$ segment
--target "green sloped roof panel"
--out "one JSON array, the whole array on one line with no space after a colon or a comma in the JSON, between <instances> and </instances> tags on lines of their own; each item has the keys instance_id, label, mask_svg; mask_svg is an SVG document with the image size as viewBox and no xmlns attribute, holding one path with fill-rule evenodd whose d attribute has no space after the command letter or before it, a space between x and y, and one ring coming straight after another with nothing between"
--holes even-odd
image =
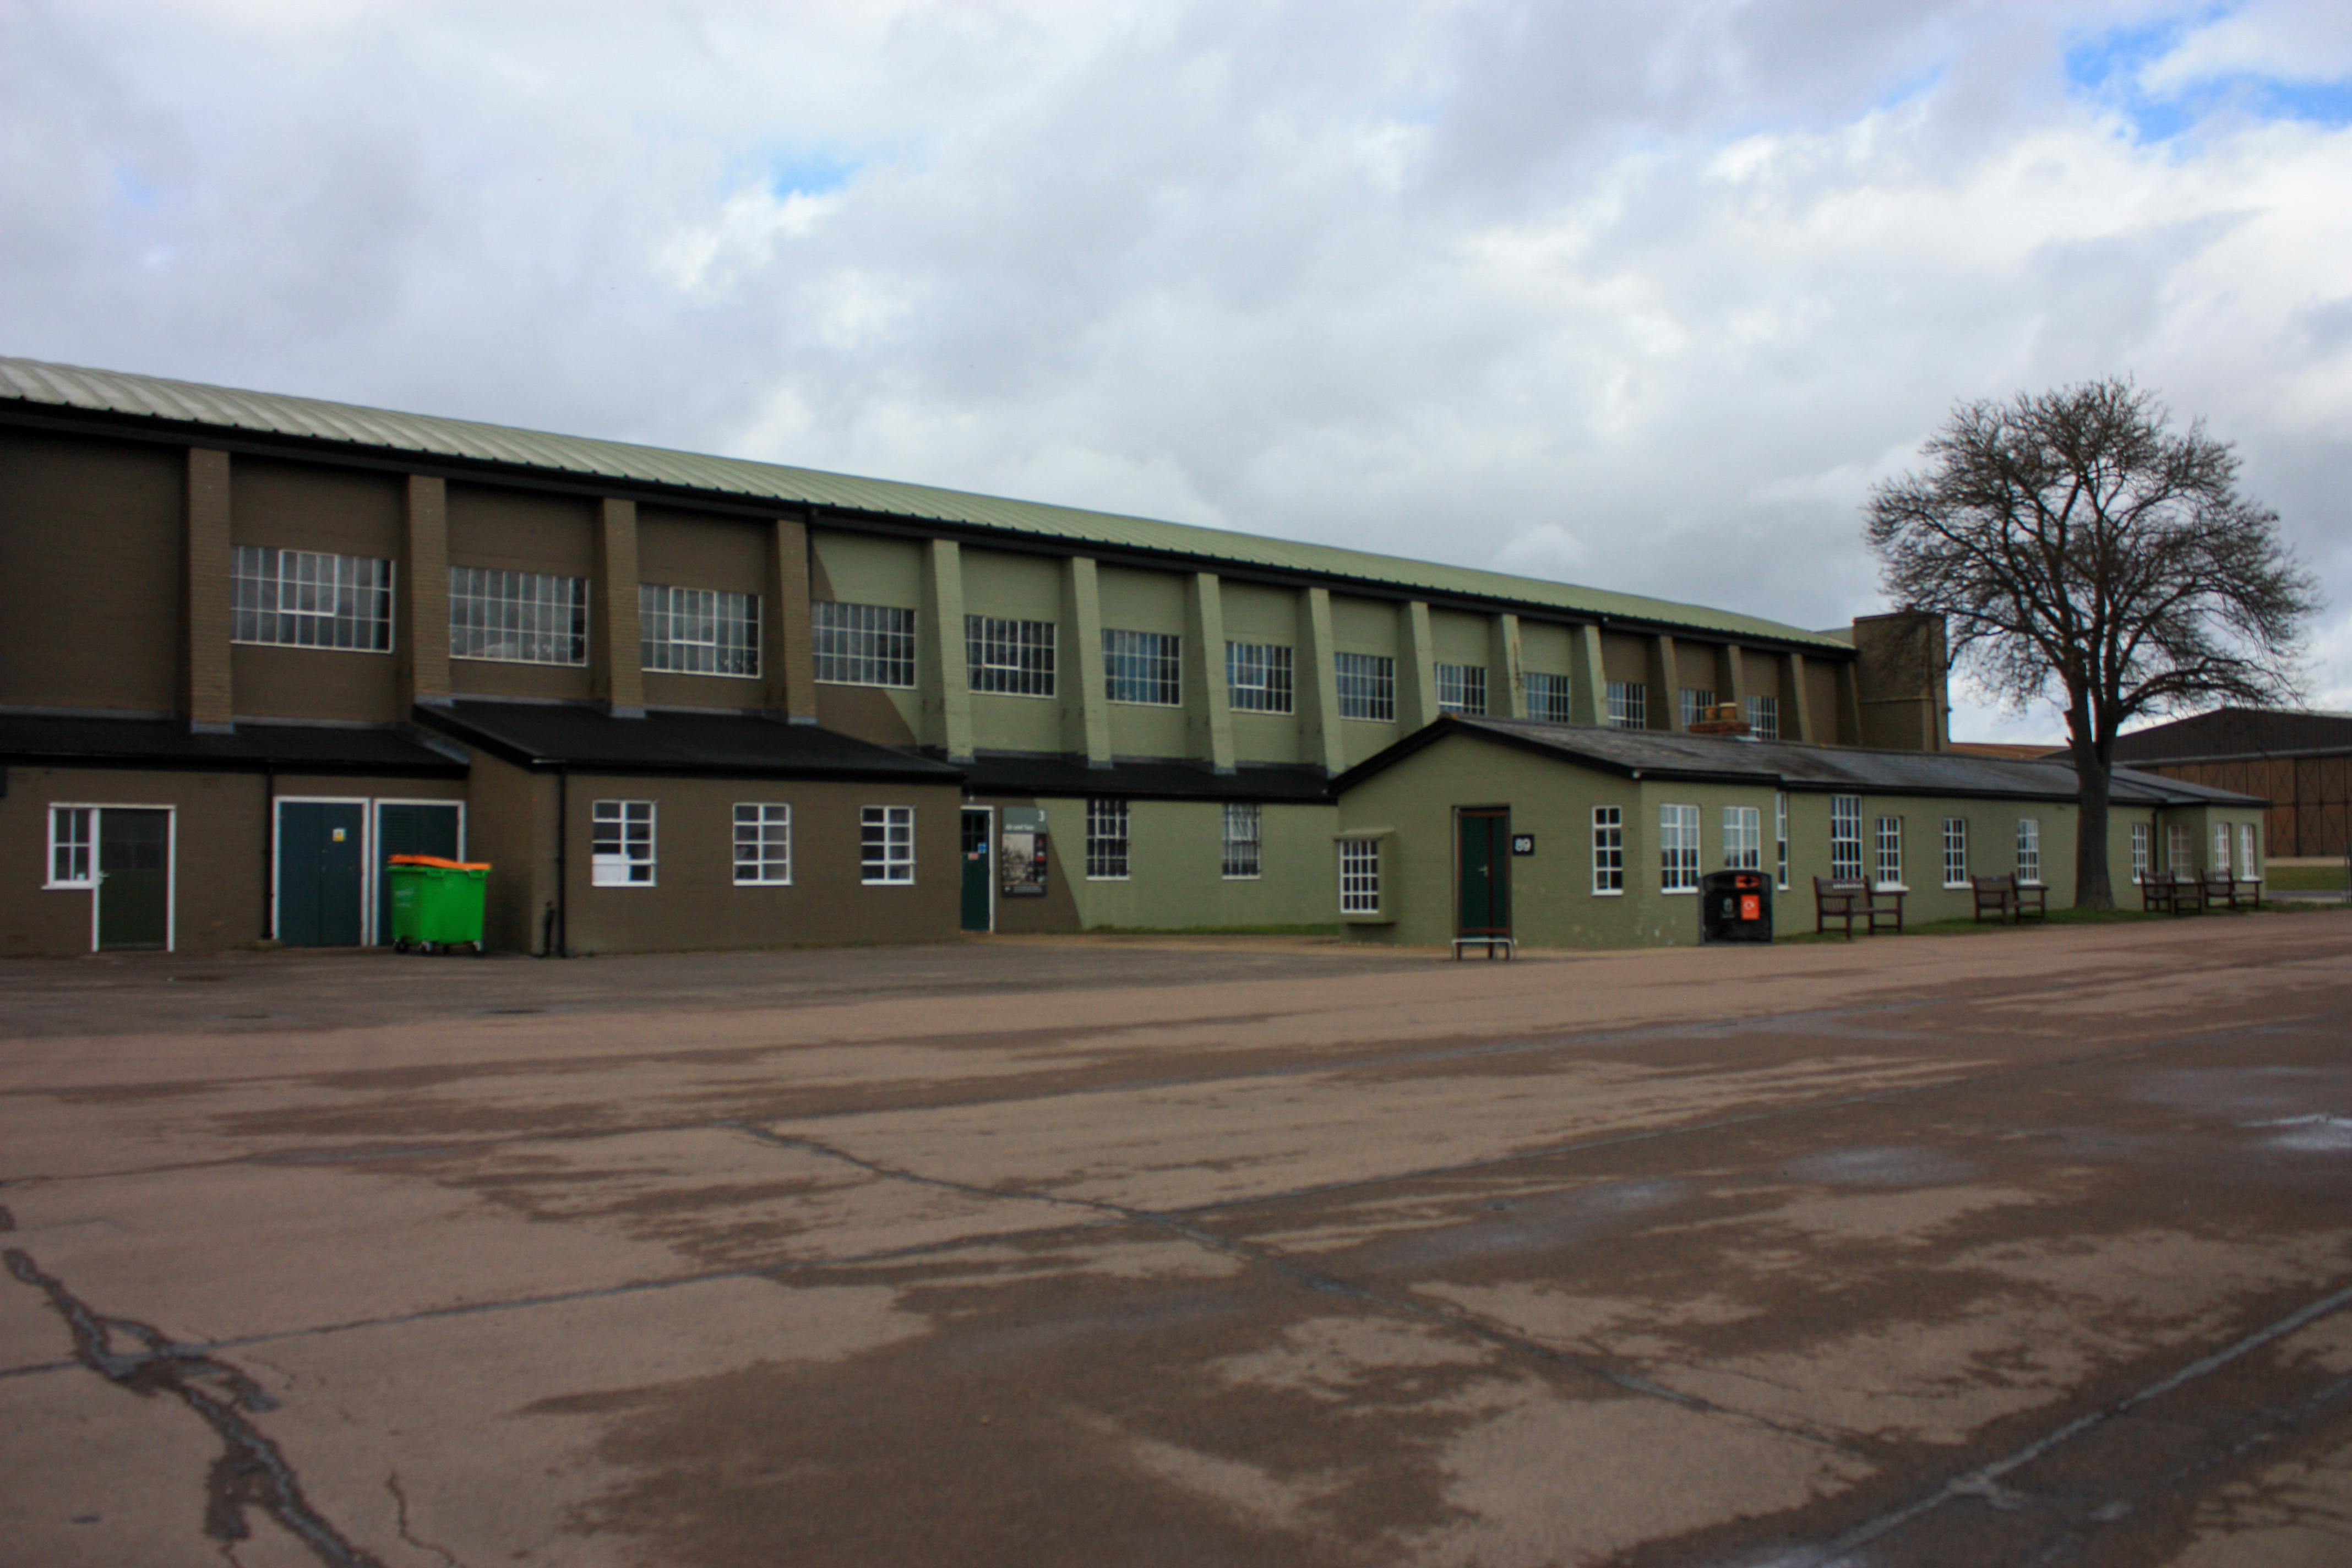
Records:
<instances>
[{"instance_id":1,"label":"green sloped roof panel","mask_svg":"<svg viewBox=\"0 0 2352 1568\"><path fill-rule=\"evenodd\" d=\"M134 416L698 491L736 499L782 501L1190 558L1234 566L1327 576L1435 595L1475 598L1589 617L1629 620L1850 655L1851 645L1838 637L1741 614L1545 580L1136 517L642 446L0 356L0 399Z\"/></svg>"}]
</instances>

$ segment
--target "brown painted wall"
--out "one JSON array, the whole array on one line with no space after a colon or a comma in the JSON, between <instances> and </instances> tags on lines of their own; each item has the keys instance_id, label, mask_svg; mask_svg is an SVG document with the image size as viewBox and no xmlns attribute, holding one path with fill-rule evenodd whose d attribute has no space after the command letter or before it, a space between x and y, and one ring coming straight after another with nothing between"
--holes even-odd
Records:
<instances>
[{"instance_id":1,"label":"brown painted wall","mask_svg":"<svg viewBox=\"0 0 2352 1568\"><path fill-rule=\"evenodd\" d=\"M391 722L404 720L409 712L401 697L396 659L388 652L292 647L239 644L232 649L234 710L240 719L297 718Z\"/></svg>"},{"instance_id":2,"label":"brown painted wall","mask_svg":"<svg viewBox=\"0 0 2352 1568\"><path fill-rule=\"evenodd\" d=\"M1084 929L1072 889L1070 878L1085 874L1086 826L1083 802L1073 812L1065 802L1047 806L1048 861L1046 889L1045 897L994 898L995 931L1011 935L1074 932ZM987 796L971 802L994 807L991 829L1001 836L1007 809L1034 808L1041 804L1035 797Z\"/></svg>"},{"instance_id":3,"label":"brown painted wall","mask_svg":"<svg viewBox=\"0 0 2352 1568\"><path fill-rule=\"evenodd\" d=\"M180 574L184 453L177 447L0 429L0 703L171 712L179 700Z\"/></svg>"},{"instance_id":4,"label":"brown painted wall","mask_svg":"<svg viewBox=\"0 0 2352 1568\"><path fill-rule=\"evenodd\" d=\"M491 863L485 896L485 945L494 951L542 952L544 910L555 899L556 782L554 775L536 775L478 751L474 753L467 817L467 854L474 859Z\"/></svg>"},{"instance_id":5,"label":"brown painted wall","mask_svg":"<svg viewBox=\"0 0 2352 1568\"><path fill-rule=\"evenodd\" d=\"M593 571L596 505L588 500L454 483L448 487L448 561L450 565L531 572L587 579ZM451 690L459 696L532 698L585 701L593 695L589 667L544 666L457 658L450 665Z\"/></svg>"},{"instance_id":6,"label":"brown painted wall","mask_svg":"<svg viewBox=\"0 0 2352 1568\"><path fill-rule=\"evenodd\" d=\"M239 457L231 462L231 535L234 542L395 560L399 557L405 482L399 476ZM241 717L290 717L390 721L404 718L396 659L388 652L238 646L232 656L234 712ZM395 573L394 597L419 591L446 594L446 584L415 584Z\"/></svg>"},{"instance_id":7,"label":"brown painted wall","mask_svg":"<svg viewBox=\"0 0 2352 1568\"><path fill-rule=\"evenodd\" d=\"M643 582L760 595L767 589L769 543L767 525L761 521L700 515L672 509L643 506L638 512L639 574ZM762 647L761 679L646 671L644 676L644 700L652 705L759 710L767 706L766 668L778 650Z\"/></svg>"},{"instance_id":8,"label":"brown painted wall","mask_svg":"<svg viewBox=\"0 0 2352 1568\"><path fill-rule=\"evenodd\" d=\"M250 942L261 935L266 916L264 878L267 812L263 776L103 769L11 768L8 792L0 805L0 953L70 955L92 951L91 892L45 889L48 810L52 804L175 807L173 895L177 951L213 951Z\"/></svg>"}]
</instances>

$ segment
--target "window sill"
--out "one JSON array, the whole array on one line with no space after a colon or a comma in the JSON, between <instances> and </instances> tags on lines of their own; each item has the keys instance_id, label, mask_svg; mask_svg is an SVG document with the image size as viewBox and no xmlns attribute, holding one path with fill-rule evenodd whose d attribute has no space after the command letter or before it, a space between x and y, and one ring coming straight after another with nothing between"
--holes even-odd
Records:
<instances>
[{"instance_id":1,"label":"window sill","mask_svg":"<svg viewBox=\"0 0 2352 1568\"><path fill-rule=\"evenodd\" d=\"M711 679L758 681L765 678L759 672L745 672L662 668L648 666L641 668L640 673L651 675L675 675Z\"/></svg>"},{"instance_id":2,"label":"window sill","mask_svg":"<svg viewBox=\"0 0 2352 1568\"><path fill-rule=\"evenodd\" d=\"M450 657L453 661L459 662L518 665L538 668L585 668L589 663L584 658L577 660L562 659L536 659L452 652Z\"/></svg>"},{"instance_id":3,"label":"window sill","mask_svg":"<svg viewBox=\"0 0 2352 1568\"><path fill-rule=\"evenodd\" d=\"M96 880L79 880L77 881L46 881L41 886L42 890L93 890L97 886Z\"/></svg>"},{"instance_id":4,"label":"window sill","mask_svg":"<svg viewBox=\"0 0 2352 1568\"><path fill-rule=\"evenodd\" d=\"M902 888L915 886L913 877L899 879L862 879L860 885L867 887L885 887Z\"/></svg>"},{"instance_id":5,"label":"window sill","mask_svg":"<svg viewBox=\"0 0 2352 1568\"><path fill-rule=\"evenodd\" d=\"M917 688L912 680L903 684L875 681L855 681L834 679L819 677L814 679L814 684L865 689L874 689L913 691ZM647 673L697 673L685 671L647 671Z\"/></svg>"},{"instance_id":6,"label":"window sill","mask_svg":"<svg viewBox=\"0 0 2352 1568\"><path fill-rule=\"evenodd\" d=\"M1700 890L1697 887L1674 887L1672 888L1662 888L1660 891L1662 895L1670 897L1687 896L1696 896Z\"/></svg>"},{"instance_id":7,"label":"window sill","mask_svg":"<svg viewBox=\"0 0 2352 1568\"><path fill-rule=\"evenodd\" d=\"M1624 896L1623 889L1596 889L1591 891L1591 896L1597 898L1621 898Z\"/></svg>"}]
</instances>

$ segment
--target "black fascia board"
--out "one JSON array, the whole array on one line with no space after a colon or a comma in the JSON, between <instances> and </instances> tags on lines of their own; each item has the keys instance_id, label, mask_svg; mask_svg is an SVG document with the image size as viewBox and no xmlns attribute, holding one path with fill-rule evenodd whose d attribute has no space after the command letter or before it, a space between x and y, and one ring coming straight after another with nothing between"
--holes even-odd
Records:
<instances>
[{"instance_id":1,"label":"black fascia board","mask_svg":"<svg viewBox=\"0 0 2352 1568\"><path fill-rule=\"evenodd\" d=\"M962 768L920 757L891 752L901 760L891 765L814 765L781 761L769 763L714 760L702 762L616 756L586 746L561 754L528 746L480 721L469 721L461 712L420 705L415 710L419 721L442 733L532 773L561 771L585 776L656 776L789 779L816 782L960 785L965 775ZM618 725L659 723L657 718L606 721ZM772 723L775 721L748 715L732 722ZM858 742L860 746L884 753L889 749Z\"/></svg>"}]
</instances>

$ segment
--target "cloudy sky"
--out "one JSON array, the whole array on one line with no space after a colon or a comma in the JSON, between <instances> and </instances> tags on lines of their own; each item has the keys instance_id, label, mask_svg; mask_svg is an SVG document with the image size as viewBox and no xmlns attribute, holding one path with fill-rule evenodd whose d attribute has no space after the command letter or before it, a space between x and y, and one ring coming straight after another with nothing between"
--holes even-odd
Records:
<instances>
[{"instance_id":1,"label":"cloudy sky","mask_svg":"<svg viewBox=\"0 0 2352 1568\"><path fill-rule=\"evenodd\" d=\"M2247 491L2274 509L2331 601L2312 638L2312 699L2352 710L2352 9L2340 1L1570 4L1570 0L725 4L394 0L0 0L0 353L866 473L1559 577L1830 626L1881 605L1858 522L1870 482L1904 469L1955 402L2126 372L2240 447ZM1960 694L1959 731L1979 738L2057 738L2054 711L2005 719Z\"/></svg>"}]
</instances>

